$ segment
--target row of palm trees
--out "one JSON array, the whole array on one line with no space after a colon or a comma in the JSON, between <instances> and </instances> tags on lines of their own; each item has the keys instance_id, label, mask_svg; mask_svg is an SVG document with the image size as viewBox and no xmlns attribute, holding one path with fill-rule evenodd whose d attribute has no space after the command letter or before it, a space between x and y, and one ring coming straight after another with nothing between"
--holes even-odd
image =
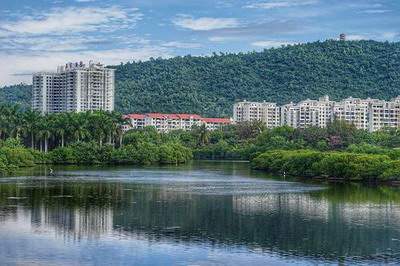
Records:
<instances>
[{"instance_id":1,"label":"row of palm trees","mask_svg":"<svg viewBox=\"0 0 400 266\"><path fill-rule=\"evenodd\" d=\"M111 145L122 145L122 138L123 132L122 127L126 122L119 113L115 112L95 111L76 113L65 113L42 115L36 111L30 110L23 111L17 106L0 106L0 139L15 138L21 139L33 149L37 149L46 152L51 148L58 147L63 147L69 143L83 141L95 141L102 145L106 142Z\"/></svg>"}]
</instances>

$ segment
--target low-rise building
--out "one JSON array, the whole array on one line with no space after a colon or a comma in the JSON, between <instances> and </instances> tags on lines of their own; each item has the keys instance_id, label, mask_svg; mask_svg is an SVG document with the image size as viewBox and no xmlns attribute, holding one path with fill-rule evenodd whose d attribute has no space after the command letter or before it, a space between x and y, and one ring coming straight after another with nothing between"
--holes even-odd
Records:
<instances>
[{"instance_id":1,"label":"low-rise building","mask_svg":"<svg viewBox=\"0 0 400 266\"><path fill-rule=\"evenodd\" d=\"M156 128L160 132L168 132L174 130L189 130L196 126L206 125L208 130L216 130L221 128L232 123L231 119L225 118L204 118L196 114L173 114L151 113L144 114L129 114L124 116L129 122L124 128L125 131L132 129L140 129L149 126Z\"/></svg>"}]
</instances>

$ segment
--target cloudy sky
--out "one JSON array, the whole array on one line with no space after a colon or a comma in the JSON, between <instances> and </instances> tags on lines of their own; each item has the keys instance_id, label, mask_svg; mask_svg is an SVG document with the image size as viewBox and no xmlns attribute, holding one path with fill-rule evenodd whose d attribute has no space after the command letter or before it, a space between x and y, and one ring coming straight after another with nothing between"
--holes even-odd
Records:
<instances>
[{"instance_id":1,"label":"cloudy sky","mask_svg":"<svg viewBox=\"0 0 400 266\"><path fill-rule=\"evenodd\" d=\"M54 70L56 66L71 61L99 61L109 64L160 57L166 58L178 55L208 55L214 52L233 52L259 50L289 44L336 38L340 32L346 33L349 39L370 39L382 41L400 41L400 0L0 0L0 85L13 84L22 82L31 83L30 74L35 71Z\"/></svg>"}]
</instances>

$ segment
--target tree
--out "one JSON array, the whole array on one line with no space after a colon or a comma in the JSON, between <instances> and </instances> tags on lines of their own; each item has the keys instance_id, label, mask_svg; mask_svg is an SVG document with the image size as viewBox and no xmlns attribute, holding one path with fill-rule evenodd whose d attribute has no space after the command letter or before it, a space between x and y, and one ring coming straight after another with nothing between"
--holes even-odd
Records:
<instances>
[{"instance_id":1,"label":"tree","mask_svg":"<svg viewBox=\"0 0 400 266\"><path fill-rule=\"evenodd\" d=\"M24 133L29 135L30 137L31 148L34 149L35 147L35 136L37 135L38 129L38 122L40 121L41 117L40 113L36 112L38 111L27 110L23 115L25 123Z\"/></svg>"},{"instance_id":2,"label":"tree","mask_svg":"<svg viewBox=\"0 0 400 266\"><path fill-rule=\"evenodd\" d=\"M197 129L198 133L198 144L199 146L203 146L209 143L209 133L205 124L203 124Z\"/></svg>"}]
</instances>

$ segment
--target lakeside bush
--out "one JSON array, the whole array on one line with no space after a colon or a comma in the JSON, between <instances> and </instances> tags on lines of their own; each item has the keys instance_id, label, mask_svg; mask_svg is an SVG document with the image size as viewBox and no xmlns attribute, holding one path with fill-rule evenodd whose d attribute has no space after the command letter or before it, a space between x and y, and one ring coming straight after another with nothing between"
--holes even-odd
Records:
<instances>
[{"instance_id":1,"label":"lakeside bush","mask_svg":"<svg viewBox=\"0 0 400 266\"><path fill-rule=\"evenodd\" d=\"M276 150L263 153L252 160L252 166L256 169L264 170L276 174L287 174L292 176L305 177L318 177L325 176L331 178L335 178L354 181L361 180L383 180L396 179L400 178L400 160L392 160L388 155L365 154L361 154L345 152L324 152L308 150L294 150L290 151L280 150Z\"/></svg>"},{"instance_id":2,"label":"lakeside bush","mask_svg":"<svg viewBox=\"0 0 400 266\"><path fill-rule=\"evenodd\" d=\"M23 147L19 140L11 138L4 141L0 141L0 172L9 171L21 167L29 167L35 165L35 158L29 149Z\"/></svg>"},{"instance_id":3,"label":"lakeside bush","mask_svg":"<svg viewBox=\"0 0 400 266\"><path fill-rule=\"evenodd\" d=\"M149 142L139 142L135 145L131 144L115 149L109 145L100 146L96 143L78 143L62 148L55 149L49 153L50 162L56 164L127 164L146 165L158 163L163 164L175 164L184 163L192 159L192 155L191 150L178 143L167 143L159 145Z\"/></svg>"}]
</instances>

